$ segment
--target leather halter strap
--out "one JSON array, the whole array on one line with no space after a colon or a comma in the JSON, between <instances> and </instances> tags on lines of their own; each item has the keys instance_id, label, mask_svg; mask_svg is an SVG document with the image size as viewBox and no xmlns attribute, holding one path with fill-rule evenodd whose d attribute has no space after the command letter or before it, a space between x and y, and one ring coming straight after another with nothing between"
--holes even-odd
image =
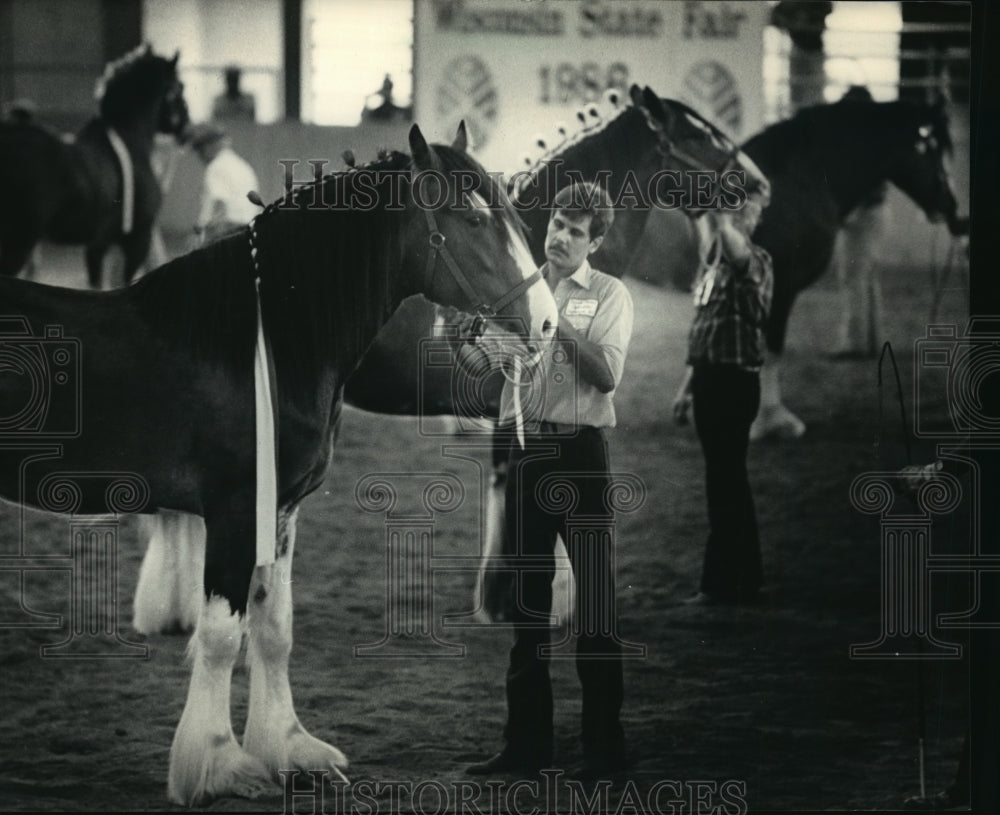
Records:
<instances>
[{"instance_id":1,"label":"leather halter strap","mask_svg":"<svg viewBox=\"0 0 1000 815\"><path fill-rule=\"evenodd\" d=\"M428 240L430 248L425 275L426 280L431 280L436 265L438 254L442 258L454 279L469 300L477 317L488 318L496 316L500 311L520 297L531 287L541 281L541 273L537 271L517 284L494 303L488 304L480 297L453 257L447 246L446 237L438 228L435 217L429 209L423 209L429 230Z\"/></svg>"}]
</instances>

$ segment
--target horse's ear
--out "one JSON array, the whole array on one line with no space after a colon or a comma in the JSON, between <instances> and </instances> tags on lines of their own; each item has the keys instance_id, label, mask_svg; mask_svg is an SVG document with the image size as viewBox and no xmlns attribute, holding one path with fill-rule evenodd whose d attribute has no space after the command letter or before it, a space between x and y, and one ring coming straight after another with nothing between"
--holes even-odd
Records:
<instances>
[{"instance_id":1,"label":"horse's ear","mask_svg":"<svg viewBox=\"0 0 1000 815\"><path fill-rule=\"evenodd\" d=\"M466 125L464 119L459 122L456 135L451 148L463 153L467 152L468 144L468 137Z\"/></svg>"},{"instance_id":2,"label":"horse's ear","mask_svg":"<svg viewBox=\"0 0 1000 815\"><path fill-rule=\"evenodd\" d=\"M175 55L173 57L171 61L171 65L176 68L179 58L179 49L175 51Z\"/></svg>"},{"instance_id":3,"label":"horse's ear","mask_svg":"<svg viewBox=\"0 0 1000 815\"><path fill-rule=\"evenodd\" d=\"M640 107L642 104L642 92L637 84L631 84L629 91L629 95L632 102L636 107Z\"/></svg>"},{"instance_id":4,"label":"horse's ear","mask_svg":"<svg viewBox=\"0 0 1000 815\"><path fill-rule=\"evenodd\" d=\"M434 163L434 159L432 151L425 139L418 125L414 122L409 132L409 143L411 152L415 165L421 169L429 169Z\"/></svg>"},{"instance_id":5,"label":"horse's ear","mask_svg":"<svg viewBox=\"0 0 1000 815\"><path fill-rule=\"evenodd\" d=\"M664 125L668 124L672 114L664 105L660 97L647 86L643 91L644 105L654 119Z\"/></svg>"}]
</instances>

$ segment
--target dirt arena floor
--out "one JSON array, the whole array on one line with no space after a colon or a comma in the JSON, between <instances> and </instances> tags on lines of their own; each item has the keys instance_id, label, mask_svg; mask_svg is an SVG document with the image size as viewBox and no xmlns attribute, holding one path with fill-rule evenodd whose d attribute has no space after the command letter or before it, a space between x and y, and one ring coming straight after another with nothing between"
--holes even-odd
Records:
<instances>
[{"instance_id":1,"label":"dirt arena floor","mask_svg":"<svg viewBox=\"0 0 1000 815\"><path fill-rule=\"evenodd\" d=\"M545 811L593 801L597 811L737 812L899 809L905 797L919 793L918 739L923 719L926 786L933 793L951 782L969 715L968 659L850 659L849 646L878 640L881 630L881 517L858 512L848 496L853 478L867 471L896 470L908 462L890 366L886 368L881 422L874 360L832 361L825 356L835 329L839 299L830 279L803 294L792 318L784 379L787 401L810 427L803 439L753 445L749 462L757 501L769 597L763 607L694 609L680 603L697 589L706 530L701 453L693 429L672 424L669 407L681 376L690 305L688 296L629 280L637 311L635 335L617 402L620 420L611 440L614 470L640 477L647 492L642 508L618 519L617 542L620 634L645 648L645 656L627 661L624 721L635 765L605 788L569 783L567 775L552 774L551 790L515 786L513 777L496 786L468 787L464 766L498 749L504 716L503 680L511 634L508 628L445 626L442 617L469 611L481 538L481 438L441 436L442 424L346 411L332 471L301 511L295 570L295 639L290 675L299 715L305 726L349 755L351 786L340 799L326 786L323 812ZM117 645L105 655L140 658L63 658L40 650L71 640L74 612L68 555L72 518L27 513L4 504L0 521L0 746L0 807L5 811L167 811L166 774L171 739L183 707L188 679L184 636L140 636L131 629L132 601L141 554L132 517L118 520L118 629L121 640L147 649ZM393 658L357 657L355 646L380 642L386 632L386 517L360 507L354 489L367 474L388 474L402 484L399 511L416 508L413 473L452 473L466 485L462 504L434 520L434 557L443 565L431 587L434 635L466 649L459 658ZM908 421L914 422L914 341L924 336L931 304L929 270L892 269L885 272L886 333L898 360ZM579 686L571 660L554 662L557 768L570 769L579 762ZM966 494L956 508L933 519L931 548L936 554L969 552L971 500ZM937 573L931 579L931 614L964 611L971 603L969 575ZM937 321L964 324L968 295L954 277L942 300ZM214 801L208 810L279 812L287 806L277 785L273 799ZM245 721L248 675L242 661L235 672L232 710L237 736ZM80 286L71 258L51 254L44 268L54 280ZM921 404L921 421L947 425L945 394ZM934 625L930 633L942 642L967 645L968 631ZM930 440L915 440L911 458L922 463L934 455ZM20 530L34 569L17 572ZM319 803L301 796L295 811L312 812ZM901 497L895 511L913 512Z\"/></svg>"}]
</instances>

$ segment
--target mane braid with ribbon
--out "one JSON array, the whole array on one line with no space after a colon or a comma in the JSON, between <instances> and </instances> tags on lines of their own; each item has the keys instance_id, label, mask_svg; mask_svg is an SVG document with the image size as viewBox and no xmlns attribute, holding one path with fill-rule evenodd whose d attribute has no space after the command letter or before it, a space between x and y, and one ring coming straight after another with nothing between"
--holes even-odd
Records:
<instances>
[{"instance_id":1,"label":"mane braid with ribbon","mask_svg":"<svg viewBox=\"0 0 1000 815\"><path fill-rule=\"evenodd\" d=\"M586 140L606 132L613 125L622 121L623 117L641 115L632 103L626 103L612 117L605 119L598 119L596 123L588 126L584 121L579 129L571 135L560 132L564 139L536 158L533 164L525 170L521 170L516 187L511 192L510 197L516 201L531 179L535 179L549 168L552 162L558 159L571 160L566 158L567 154L575 158L574 149L587 150L590 143ZM586 113L580 111L577 116L585 119ZM591 106L588 111L596 111L596 106Z\"/></svg>"}]
</instances>

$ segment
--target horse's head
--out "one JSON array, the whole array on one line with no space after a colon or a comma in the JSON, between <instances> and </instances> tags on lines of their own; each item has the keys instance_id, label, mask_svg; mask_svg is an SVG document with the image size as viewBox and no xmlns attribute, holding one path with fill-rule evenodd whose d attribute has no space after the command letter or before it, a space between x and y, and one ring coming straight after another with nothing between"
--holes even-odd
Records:
<instances>
[{"instance_id":1,"label":"horse's head","mask_svg":"<svg viewBox=\"0 0 1000 815\"><path fill-rule=\"evenodd\" d=\"M957 203L945 162L945 156L951 154L952 145L944 102L941 98L933 104L896 103L900 113L898 127L899 145L892 153L890 166L887 175L888 179L917 203L932 222L945 220L954 235L962 231L962 223L957 216Z\"/></svg>"},{"instance_id":2,"label":"horse's head","mask_svg":"<svg viewBox=\"0 0 1000 815\"><path fill-rule=\"evenodd\" d=\"M166 73L164 83L165 89L160 107L160 115L158 127L159 132L171 135L179 142L183 142L187 135L190 122L188 107L184 95L184 85L177 72L177 64L179 57L178 50L171 60L164 60Z\"/></svg>"},{"instance_id":3,"label":"horse's head","mask_svg":"<svg viewBox=\"0 0 1000 815\"><path fill-rule=\"evenodd\" d=\"M765 207L770 198L770 184L762 171L721 129L686 105L676 100L656 97L647 87L640 95L633 87L633 101L647 112L651 125L659 134L661 152L668 167L684 171L710 171L710 185L702 187L704 197L713 203L708 206L700 206L697 196L684 209L695 216L725 204L722 198L747 198ZM742 190L745 195L727 196L734 189Z\"/></svg>"},{"instance_id":4,"label":"horse's head","mask_svg":"<svg viewBox=\"0 0 1000 815\"><path fill-rule=\"evenodd\" d=\"M146 43L107 65L103 75L98 81L95 92L102 119L111 126L122 127L145 120L158 132L174 135L180 141L188 123L188 109L183 94L183 84L179 79L177 71L178 52L171 58L159 56Z\"/></svg>"},{"instance_id":5,"label":"horse's head","mask_svg":"<svg viewBox=\"0 0 1000 815\"><path fill-rule=\"evenodd\" d=\"M532 354L539 349L539 342L553 337L559 313L549 288L541 278L526 243L520 220L498 182L466 153L466 132L463 122L452 146L428 145L416 124L410 130L409 139L413 162L410 208L413 212L407 234L408 267L415 269L420 281L417 289L432 301L475 314L473 333L482 341L498 341L516 334Z\"/></svg>"}]
</instances>

